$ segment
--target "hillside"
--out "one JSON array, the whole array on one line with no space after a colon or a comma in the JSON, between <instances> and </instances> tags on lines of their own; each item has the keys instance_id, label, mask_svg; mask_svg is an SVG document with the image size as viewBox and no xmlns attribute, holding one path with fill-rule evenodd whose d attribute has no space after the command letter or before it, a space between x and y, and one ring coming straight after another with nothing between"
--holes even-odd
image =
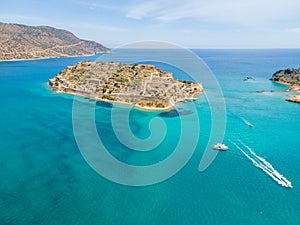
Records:
<instances>
[{"instance_id":1,"label":"hillside","mask_svg":"<svg viewBox=\"0 0 300 225\"><path fill-rule=\"evenodd\" d=\"M75 36L75 35L68 31L47 26L29 26L17 24L0 23L0 60L8 60L31 59L48 58L65 57L76 56L93 55L99 53L108 53L110 50L97 42L82 40Z\"/></svg>"},{"instance_id":2,"label":"hillside","mask_svg":"<svg viewBox=\"0 0 300 225\"><path fill-rule=\"evenodd\" d=\"M295 85L300 86L300 69L288 68L290 69L280 70L273 74L273 76L269 79L271 80L275 82L276 82L292 86L293 85Z\"/></svg>"},{"instance_id":3,"label":"hillside","mask_svg":"<svg viewBox=\"0 0 300 225\"><path fill-rule=\"evenodd\" d=\"M96 62L85 61L68 67L48 82L56 93L64 93L81 96L97 100L113 102L127 103L144 108L169 108L174 106L177 102L196 99L194 97L202 92L202 84L185 81L180 81L173 78L171 73L159 69L152 65L142 64L129 65L129 64L118 63Z\"/></svg>"},{"instance_id":4,"label":"hillside","mask_svg":"<svg viewBox=\"0 0 300 225\"><path fill-rule=\"evenodd\" d=\"M288 68L290 69L280 70L273 74L273 76L269 79L271 80L278 83L290 86L289 90L287 91L300 92L300 68L297 69L293 68ZM291 102L300 103L300 95L298 95L291 97L286 99L286 100Z\"/></svg>"}]
</instances>

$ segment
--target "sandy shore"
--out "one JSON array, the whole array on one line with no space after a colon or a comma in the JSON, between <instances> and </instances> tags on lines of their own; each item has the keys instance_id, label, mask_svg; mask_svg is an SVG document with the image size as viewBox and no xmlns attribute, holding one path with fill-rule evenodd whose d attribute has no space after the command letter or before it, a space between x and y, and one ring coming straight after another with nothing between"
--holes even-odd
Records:
<instances>
[{"instance_id":1,"label":"sandy shore","mask_svg":"<svg viewBox=\"0 0 300 225\"><path fill-rule=\"evenodd\" d=\"M286 82L278 81L272 81L279 84L284 85L289 87L290 88L285 91L300 92L300 86L296 85L292 85Z\"/></svg>"},{"instance_id":2,"label":"sandy shore","mask_svg":"<svg viewBox=\"0 0 300 225\"><path fill-rule=\"evenodd\" d=\"M286 82L278 81L273 81L273 82L283 85L287 86L291 86L292 85Z\"/></svg>"},{"instance_id":3,"label":"sandy shore","mask_svg":"<svg viewBox=\"0 0 300 225\"><path fill-rule=\"evenodd\" d=\"M300 87L297 85L292 85L286 82L276 81L273 82L287 86L290 86L288 87L290 88L285 91L291 92L295 92L300 93ZM296 95L292 97L286 99L286 101L297 103L300 103L300 94L298 95Z\"/></svg>"}]
</instances>

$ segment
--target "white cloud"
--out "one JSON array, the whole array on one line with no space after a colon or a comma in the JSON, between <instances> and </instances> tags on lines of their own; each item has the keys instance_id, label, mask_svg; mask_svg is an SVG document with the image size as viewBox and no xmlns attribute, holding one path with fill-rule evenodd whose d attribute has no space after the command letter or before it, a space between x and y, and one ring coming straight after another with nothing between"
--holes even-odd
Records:
<instances>
[{"instance_id":1,"label":"white cloud","mask_svg":"<svg viewBox=\"0 0 300 225\"><path fill-rule=\"evenodd\" d=\"M91 10L100 9L98 8L103 9L114 9L114 7L110 2L94 1L87 1L80 0L76 2L78 4L82 6Z\"/></svg>"},{"instance_id":2,"label":"white cloud","mask_svg":"<svg viewBox=\"0 0 300 225\"><path fill-rule=\"evenodd\" d=\"M150 18L162 21L174 21L184 19L193 19L205 22L222 23L220 24L228 23L234 25L249 26L258 26L266 24L279 22L280 23L291 19L295 20L296 19L300 20L300 0L225 0L212 0L208 1L194 0L168 0L162 1L158 0L154 0L150 2L146 1L141 3L130 6L127 16L136 19Z\"/></svg>"},{"instance_id":3,"label":"white cloud","mask_svg":"<svg viewBox=\"0 0 300 225\"><path fill-rule=\"evenodd\" d=\"M135 6L130 7L127 13L126 14L127 17L135 19L140 19L151 16L149 15L151 14L155 14L155 12L159 12L162 9L163 5L161 1L146 1L148 2L144 2Z\"/></svg>"},{"instance_id":4,"label":"white cloud","mask_svg":"<svg viewBox=\"0 0 300 225\"><path fill-rule=\"evenodd\" d=\"M284 30L287 32L296 33L300 33L300 27L294 27L296 28L290 28Z\"/></svg>"}]
</instances>

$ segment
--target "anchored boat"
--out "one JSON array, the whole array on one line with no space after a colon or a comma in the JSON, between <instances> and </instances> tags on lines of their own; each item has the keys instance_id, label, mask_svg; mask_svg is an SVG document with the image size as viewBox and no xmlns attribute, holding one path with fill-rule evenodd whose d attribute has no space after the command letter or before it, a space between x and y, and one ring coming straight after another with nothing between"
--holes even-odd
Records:
<instances>
[{"instance_id":1,"label":"anchored boat","mask_svg":"<svg viewBox=\"0 0 300 225\"><path fill-rule=\"evenodd\" d=\"M228 146L225 146L227 145L220 143L218 143L214 145L213 148L215 150L224 151L228 150Z\"/></svg>"}]
</instances>

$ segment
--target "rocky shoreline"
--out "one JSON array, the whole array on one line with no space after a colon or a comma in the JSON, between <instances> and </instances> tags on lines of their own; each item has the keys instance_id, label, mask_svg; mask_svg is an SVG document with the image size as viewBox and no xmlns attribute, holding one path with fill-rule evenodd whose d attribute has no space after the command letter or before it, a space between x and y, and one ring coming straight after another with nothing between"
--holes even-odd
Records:
<instances>
[{"instance_id":1,"label":"rocky shoreline","mask_svg":"<svg viewBox=\"0 0 300 225\"><path fill-rule=\"evenodd\" d=\"M115 62L99 62L83 61L73 66L69 66L53 78L48 81L54 92L75 95L95 100L113 103L129 104L140 110L153 111L162 111L171 110L178 102L191 101L196 100L197 95L201 94L203 89L201 84L188 81L181 81L173 78L172 73L161 70L152 65L144 64L136 64L132 65Z\"/></svg>"},{"instance_id":2,"label":"rocky shoreline","mask_svg":"<svg viewBox=\"0 0 300 225\"><path fill-rule=\"evenodd\" d=\"M287 98L286 101L297 103L300 103L300 95L297 95L290 98Z\"/></svg>"},{"instance_id":3,"label":"rocky shoreline","mask_svg":"<svg viewBox=\"0 0 300 225\"><path fill-rule=\"evenodd\" d=\"M292 92L298 92L300 93L300 68L294 69L296 68L288 68L290 69L280 70L273 74L273 75L270 79L271 81L284 85L289 86L289 90L288 88L287 91ZM297 103L300 103L300 94L292 97L286 99L286 101Z\"/></svg>"},{"instance_id":4,"label":"rocky shoreline","mask_svg":"<svg viewBox=\"0 0 300 225\"><path fill-rule=\"evenodd\" d=\"M53 59L68 58L85 57L94 56L98 54L88 54L86 55L78 55L68 56L52 57L48 57L32 58L24 58L16 59L18 58L14 59L14 58L12 59L0 60L0 62L10 62L27 61L42 60ZM112 52L110 52L105 53L108 54Z\"/></svg>"}]
</instances>

